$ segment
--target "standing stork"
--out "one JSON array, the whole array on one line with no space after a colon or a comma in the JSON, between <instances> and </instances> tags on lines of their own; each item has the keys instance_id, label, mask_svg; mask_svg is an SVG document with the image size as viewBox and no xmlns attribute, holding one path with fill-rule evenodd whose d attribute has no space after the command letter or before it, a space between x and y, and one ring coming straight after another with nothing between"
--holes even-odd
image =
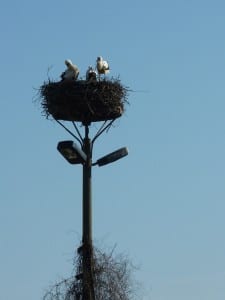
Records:
<instances>
[{"instance_id":1,"label":"standing stork","mask_svg":"<svg viewBox=\"0 0 225 300\"><path fill-rule=\"evenodd\" d=\"M67 67L67 68L61 75L61 77L62 81L67 80L77 80L79 74L79 70L77 66L73 64L71 60L65 60L65 64Z\"/></svg>"},{"instance_id":2,"label":"standing stork","mask_svg":"<svg viewBox=\"0 0 225 300\"><path fill-rule=\"evenodd\" d=\"M102 74L106 75L105 74L109 73L109 65L107 61L103 60L104 59L100 56L101 57L97 57L96 63L96 67L99 75L99 79L100 79L100 75Z\"/></svg>"},{"instance_id":3,"label":"standing stork","mask_svg":"<svg viewBox=\"0 0 225 300\"><path fill-rule=\"evenodd\" d=\"M96 81L97 79L97 73L93 68L92 66L89 66L87 71L86 72L86 81L91 82Z\"/></svg>"}]
</instances>

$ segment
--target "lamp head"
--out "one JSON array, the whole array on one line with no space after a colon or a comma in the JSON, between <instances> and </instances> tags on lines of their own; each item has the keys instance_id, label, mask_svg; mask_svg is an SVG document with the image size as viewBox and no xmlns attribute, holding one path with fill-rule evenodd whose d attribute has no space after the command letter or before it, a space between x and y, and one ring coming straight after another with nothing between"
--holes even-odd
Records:
<instances>
[{"instance_id":1,"label":"lamp head","mask_svg":"<svg viewBox=\"0 0 225 300\"><path fill-rule=\"evenodd\" d=\"M61 141L63 142L59 142L57 146L57 149L66 160L71 164L84 164L87 158L85 153L81 150L77 144L72 141Z\"/></svg>"}]
</instances>

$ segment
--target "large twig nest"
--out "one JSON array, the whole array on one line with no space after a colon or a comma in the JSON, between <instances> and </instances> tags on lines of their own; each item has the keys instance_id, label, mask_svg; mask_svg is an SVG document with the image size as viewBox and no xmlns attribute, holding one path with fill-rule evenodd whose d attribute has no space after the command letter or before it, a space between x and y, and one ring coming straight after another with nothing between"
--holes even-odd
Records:
<instances>
[{"instance_id":1,"label":"large twig nest","mask_svg":"<svg viewBox=\"0 0 225 300\"><path fill-rule=\"evenodd\" d=\"M124 106L127 102L127 95L128 89L122 85L119 79L113 79L109 80L105 80L92 82L88 82L84 80L74 81L63 81L57 82L49 81L44 83L40 88L41 103L44 115L48 118L50 116L57 120L74 121L79 121L85 124L97 121L103 121L115 119L121 116L125 110Z\"/></svg>"}]
</instances>

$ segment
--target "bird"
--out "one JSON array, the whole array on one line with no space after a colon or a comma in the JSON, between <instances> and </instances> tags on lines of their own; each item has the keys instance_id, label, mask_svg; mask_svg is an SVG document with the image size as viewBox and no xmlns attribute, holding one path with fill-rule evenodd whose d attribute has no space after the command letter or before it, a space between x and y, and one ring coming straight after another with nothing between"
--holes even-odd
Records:
<instances>
[{"instance_id":1,"label":"bird","mask_svg":"<svg viewBox=\"0 0 225 300\"><path fill-rule=\"evenodd\" d=\"M99 75L101 74L105 74L109 73L109 65L107 61L103 60L104 59L100 56L98 57L97 58L96 63L96 67Z\"/></svg>"},{"instance_id":2,"label":"bird","mask_svg":"<svg viewBox=\"0 0 225 300\"><path fill-rule=\"evenodd\" d=\"M92 82L97 80L97 74L96 70L94 70L92 66L89 66L86 72L86 79L88 82Z\"/></svg>"},{"instance_id":3,"label":"bird","mask_svg":"<svg viewBox=\"0 0 225 300\"><path fill-rule=\"evenodd\" d=\"M65 64L67 67L67 68L61 75L61 77L62 81L67 80L77 80L79 74L79 70L77 66L73 64L71 60L67 59L66 61L65 59Z\"/></svg>"}]
</instances>

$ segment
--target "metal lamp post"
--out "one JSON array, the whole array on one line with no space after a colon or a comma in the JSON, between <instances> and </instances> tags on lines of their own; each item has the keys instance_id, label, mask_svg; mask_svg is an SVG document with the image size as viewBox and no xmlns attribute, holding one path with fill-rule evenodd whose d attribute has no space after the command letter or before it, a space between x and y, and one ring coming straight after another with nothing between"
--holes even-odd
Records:
<instances>
[{"instance_id":1,"label":"metal lamp post","mask_svg":"<svg viewBox=\"0 0 225 300\"><path fill-rule=\"evenodd\" d=\"M82 258L82 273L77 275L77 279L78 278L82 280L82 300L95 300L94 284L93 256L92 233L92 195L91 180L92 166L98 165L99 166L103 166L107 164L115 161L127 155L129 150L125 147L111 153L99 159L94 163L92 163L92 156L93 142L100 134L98 133L92 141L89 137L89 129L88 125L85 125L85 135L81 142L81 149L77 144L72 141L63 141L58 143L57 149L69 163L74 164L83 164L83 195L82 212L83 216L82 221L82 245L77 249ZM79 135L80 139L81 137L80 133ZM99 132L102 133L103 131Z\"/></svg>"},{"instance_id":2,"label":"metal lamp post","mask_svg":"<svg viewBox=\"0 0 225 300\"><path fill-rule=\"evenodd\" d=\"M82 255L83 277L83 295L82 299L95 300L94 288L93 277L93 264L92 259L93 261L92 233L92 195L91 182L92 160L92 143L88 136L88 127L86 127L85 133L85 137L83 143L83 150L87 157L86 161L83 165L83 208L82 212L83 214L83 218L82 246L81 251L82 249Z\"/></svg>"}]
</instances>

